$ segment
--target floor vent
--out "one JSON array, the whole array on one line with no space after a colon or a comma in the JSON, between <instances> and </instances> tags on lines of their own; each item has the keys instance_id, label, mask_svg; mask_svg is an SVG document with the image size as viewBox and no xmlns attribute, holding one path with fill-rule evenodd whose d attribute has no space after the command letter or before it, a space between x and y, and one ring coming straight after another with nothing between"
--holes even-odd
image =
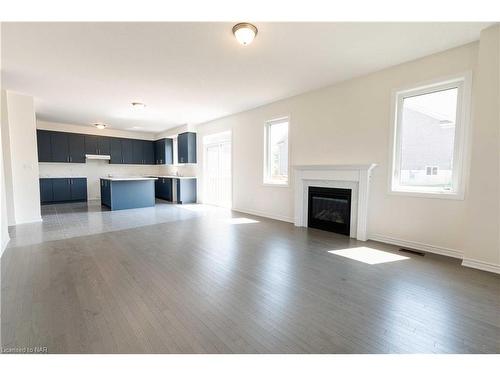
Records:
<instances>
[{"instance_id":1,"label":"floor vent","mask_svg":"<svg viewBox=\"0 0 500 375\"><path fill-rule=\"evenodd\" d=\"M405 252L421 256L425 256L425 253L423 252L418 251L414 250L401 248L400 250L401 252Z\"/></svg>"}]
</instances>

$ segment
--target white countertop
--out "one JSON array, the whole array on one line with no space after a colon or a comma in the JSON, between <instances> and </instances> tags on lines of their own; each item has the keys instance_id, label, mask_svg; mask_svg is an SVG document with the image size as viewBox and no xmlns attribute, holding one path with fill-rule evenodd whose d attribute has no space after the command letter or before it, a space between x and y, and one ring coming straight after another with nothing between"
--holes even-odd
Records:
<instances>
[{"instance_id":1,"label":"white countertop","mask_svg":"<svg viewBox=\"0 0 500 375\"><path fill-rule=\"evenodd\" d=\"M112 181L132 181L151 180L155 180L158 178L154 177L101 177L101 179Z\"/></svg>"},{"instance_id":2,"label":"white countertop","mask_svg":"<svg viewBox=\"0 0 500 375\"><path fill-rule=\"evenodd\" d=\"M182 179L195 179L198 177L194 176L183 176L167 175L163 175L161 176L156 176L154 177L161 178L165 178Z\"/></svg>"},{"instance_id":3,"label":"white countertop","mask_svg":"<svg viewBox=\"0 0 500 375\"><path fill-rule=\"evenodd\" d=\"M85 176L54 176L40 175L39 178L42 179L50 179L67 178L88 178Z\"/></svg>"}]
</instances>

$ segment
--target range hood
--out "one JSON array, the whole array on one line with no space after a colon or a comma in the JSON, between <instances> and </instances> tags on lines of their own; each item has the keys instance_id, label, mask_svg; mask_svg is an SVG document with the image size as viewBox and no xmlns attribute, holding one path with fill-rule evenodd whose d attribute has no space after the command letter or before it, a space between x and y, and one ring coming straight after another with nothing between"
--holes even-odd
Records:
<instances>
[{"instance_id":1,"label":"range hood","mask_svg":"<svg viewBox=\"0 0 500 375\"><path fill-rule=\"evenodd\" d=\"M102 155L90 154L86 154L85 156L87 160L110 160L110 155Z\"/></svg>"}]
</instances>

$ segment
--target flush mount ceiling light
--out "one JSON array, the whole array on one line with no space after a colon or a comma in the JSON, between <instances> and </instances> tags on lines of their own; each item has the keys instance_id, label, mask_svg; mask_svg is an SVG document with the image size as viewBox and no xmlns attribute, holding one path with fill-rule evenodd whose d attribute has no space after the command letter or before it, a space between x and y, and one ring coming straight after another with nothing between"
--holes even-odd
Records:
<instances>
[{"instance_id":1,"label":"flush mount ceiling light","mask_svg":"<svg viewBox=\"0 0 500 375\"><path fill-rule=\"evenodd\" d=\"M133 102L131 103L134 108L141 109L145 108L147 106L144 103L140 102Z\"/></svg>"},{"instance_id":2,"label":"flush mount ceiling light","mask_svg":"<svg viewBox=\"0 0 500 375\"><path fill-rule=\"evenodd\" d=\"M233 27L232 31L235 37L239 43L245 46L249 44L253 41L256 36L258 31L256 27L252 24L248 23L238 23Z\"/></svg>"},{"instance_id":3,"label":"flush mount ceiling light","mask_svg":"<svg viewBox=\"0 0 500 375\"><path fill-rule=\"evenodd\" d=\"M95 123L93 124L97 129L101 130L105 129L107 126L106 124L102 123Z\"/></svg>"}]
</instances>

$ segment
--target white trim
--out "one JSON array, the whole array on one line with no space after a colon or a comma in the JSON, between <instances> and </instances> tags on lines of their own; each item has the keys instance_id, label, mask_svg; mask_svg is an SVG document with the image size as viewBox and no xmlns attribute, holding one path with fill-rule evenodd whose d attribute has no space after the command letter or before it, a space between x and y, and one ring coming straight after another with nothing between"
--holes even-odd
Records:
<instances>
[{"instance_id":1,"label":"white trim","mask_svg":"<svg viewBox=\"0 0 500 375\"><path fill-rule=\"evenodd\" d=\"M462 266L477 269L494 273L500 274L500 265L498 265L486 262L464 258L462 262Z\"/></svg>"},{"instance_id":2,"label":"white trim","mask_svg":"<svg viewBox=\"0 0 500 375\"><path fill-rule=\"evenodd\" d=\"M372 233L368 235L368 239L371 240L408 248L422 251L435 254L447 256L460 259L463 259L463 252L459 250L443 247L428 244L414 241L405 240L384 235L380 234L374 234Z\"/></svg>"},{"instance_id":3,"label":"white trim","mask_svg":"<svg viewBox=\"0 0 500 375\"><path fill-rule=\"evenodd\" d=\"M263 179L262 186L283 186L288 187L290 182L291 150L290 144L291 116L289 115L285 115L283 116L279 116L272 119L264 122L263 153ZM287 145L288 143L287 152L288 161L287 164L287 178L286 182L274 182L269 179L268 172L269 165L268 161L269 149L268 141L269 133L270 126L276 124L282 123L286 121L288 125L287 134Z\"/></svg>"},{"instance_id":4,"label":"white trim","mask_svg":"<svg viewBox=\"0 0 500 375\"><path fill-rule=\"evenodd\" d=\"M270 214L265 212L250 209L234 208L233 206L232 210L238 212L252 215L257 216L259 216L271 219L292 223L294 222L294 219L286 216Z\"/></svg>"},{"instance_id":5,"label":"white trim","mask_svg":"<svg viewBox=\"0 0 500 375\"><path fill-rule=\"evenodd\" d=\"M24 224L34 223L38 222L42 222L42 217L40 216L32 219L29 219L21 221L17 221L13 226Z\"/></svg>"},{"instance_id":6,"label":"white trim","mask_svg":"<svg viewBox=\"0 0 500 375\"><path fill-rule=\"evenodd\" d=\"M470 130L471 88L472 80L472 74L470 70L456 75L444 77L394 90L391 95L391 123L390 142L388 184L388 194L427 198L465 200L466 181L468 177L470 138L469 136ZM400 163L399 161L400 153L398 152L400 139L399 140L397 128L400 121L402 100L406 97L441 90L454 87L458 87L459 92L457 99L457 111L456 122L455 139L453 163L453 191L432 191L426 192L415 187L415 188L405 186L401 187L396 185L394 181L395 170Z\"/></svg>"}]
</instances>

